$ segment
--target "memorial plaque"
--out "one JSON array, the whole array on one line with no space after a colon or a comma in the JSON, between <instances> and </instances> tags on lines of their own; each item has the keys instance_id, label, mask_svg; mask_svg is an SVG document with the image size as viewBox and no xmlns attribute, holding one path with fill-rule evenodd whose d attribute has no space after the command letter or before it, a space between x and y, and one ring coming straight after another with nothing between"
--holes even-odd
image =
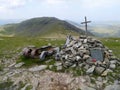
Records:
<instances>
[{"instance_id":1,"label":"memorial plaque","mask_svg":"<svg viewBox=\"0 0 120 90\"><path fill-rule=\"evenodd\" d=\"M103 51L101 49L97 48L92 48L94 49L90 49L90 51L92 59L96 59L98 61L103 61L104 57L103 59Z\"/></svg>"}]
</instances>

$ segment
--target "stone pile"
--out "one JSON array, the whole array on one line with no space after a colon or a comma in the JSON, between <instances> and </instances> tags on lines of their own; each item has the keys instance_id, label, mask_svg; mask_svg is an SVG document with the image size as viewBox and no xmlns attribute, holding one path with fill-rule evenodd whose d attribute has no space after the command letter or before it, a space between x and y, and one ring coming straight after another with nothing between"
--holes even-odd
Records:
<instances>
[{"instance_id":1,"label":"stone pile","mask_svg":"<svg viewBox=\"0 0 120 90\"><path fill-rule=\"evenodd\" d=\"M60 60L61 60L63 65L65 68L74 67L78 67L84 69L85 72L86 70L86 74L92 74L94 73L100 75L105 76L109 73L107 72L113 72L113 68L114 70L120 63L119 59L118 59L112 54L112 50L110 50L101 43L101 41L89 37L81 36L77 39L73 38L72 36L68 36L65 44L62 48L60 52Z\"/></svg>"}]
</instances>

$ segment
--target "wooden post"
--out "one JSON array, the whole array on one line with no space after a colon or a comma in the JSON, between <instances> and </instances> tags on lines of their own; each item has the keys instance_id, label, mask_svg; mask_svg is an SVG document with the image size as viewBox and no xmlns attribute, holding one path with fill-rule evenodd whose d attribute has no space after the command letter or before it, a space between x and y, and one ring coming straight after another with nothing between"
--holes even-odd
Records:
<instances>
[{"instance_id":1,"label":"wooden post","mask_svg":"<svg viewBox=\"0 0 120 90\"><path fill-rule=\"evenodd\" d=\"M87 38L87 23L90 23L92 21L87 21L87 17L85 15L85 22L81 22L81 24L85 24L85 34Z\"/></svg>"}]
</instances>

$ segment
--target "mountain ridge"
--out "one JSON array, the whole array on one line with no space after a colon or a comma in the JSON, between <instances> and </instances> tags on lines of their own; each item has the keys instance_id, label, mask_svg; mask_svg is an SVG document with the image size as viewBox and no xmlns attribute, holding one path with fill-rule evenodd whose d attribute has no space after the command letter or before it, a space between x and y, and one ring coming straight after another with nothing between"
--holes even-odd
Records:
<instances>
[{"instance_id":1,"label":"mountain ridge","mask_svg":"<svg viewBox=\"0 0 120 90\"><path fill-rule=\"evenodd\" d=\"M69 34L77 35L82 34L82 35L86 32L82 30L83 29L78 28L75 26L71 24L66 21L58 19L54 17L36 17L38 18L34 18L23 21L19 23L13 24L8 24L3 26L4 30L3 32L2 30L2 33L7 34L13 34L13 33L17 36L47 36L51 35L52 36L56 34L56 35L59 34L58 36L63 35L61 36ZM88 33L89 35L93 35L94 34Z\"/></svg>"}]
</instances>

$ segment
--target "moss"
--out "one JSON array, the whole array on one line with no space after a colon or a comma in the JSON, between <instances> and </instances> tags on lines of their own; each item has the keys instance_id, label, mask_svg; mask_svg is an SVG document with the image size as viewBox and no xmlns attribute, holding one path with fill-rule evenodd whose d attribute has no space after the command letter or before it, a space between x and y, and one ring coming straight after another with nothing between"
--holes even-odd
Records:
<instances>
[{"instance_id":1,"label":"moss","mask_svg":"<svg viewBox=\"0 0 120 90\"><path fill-rule=\"evenodd\" d=\"M91 78L91 83L94 84L96 83L96 80L92 79Z\"/></svg>"},{"instance_id":2,"label":"moss","mask_svg":"<svg viewBox=\"0 0 120 90\"><path fill-rule=\"evenodd\" d=\"M19 86L18 90L22 90L20 89L22 88L27 84L22 82L22 81L19 82Z\"/></svg>"},{"instance_id":3,"label":"moss","mask_svg":"<svg viewBox=\"0 0 120 90\"><path fill-rule=\"evenodd\" d=\"M10 88L10 86L14 83L12 81L8 81L6 82L0 83L0 90L2 90Z\"/></svg>"},{"instance_id":4,"label":"moss","mask_svg":"<svg viewBox=\"0 0 120 90\"><path fill-rule=\"evenodd\" d=\"M32 90L33 86L32 85L28 85L30 86L27 86L25 90Z\"/></svg>"},{"instance_id":5,"label":"moss","mask_svg":"<svg viewBox=\"0 0 120 90\"><path fill-rule=\"evenodd\" d=\"M54 66L50 69L49 70L56 72L57 72L57 70L56 66Z\"/></svg>"},{"instance_id":6,"label":"moss","mask_svg":"<svg viewBox=\"0 0 120 90\"><path fill-rule=\"evenodd\" d=\"M79 87L77 90L81 90Z\"/></svg>"},{"instance_id":7,"label":"moss","mask_svg":"<svg viewBox=\"0 0 120 90\"><path fill-rule=\"evenodd\" d=\"M0 71L3 71L3 65L0 65Z\"/></svg>"}]
</instances>

